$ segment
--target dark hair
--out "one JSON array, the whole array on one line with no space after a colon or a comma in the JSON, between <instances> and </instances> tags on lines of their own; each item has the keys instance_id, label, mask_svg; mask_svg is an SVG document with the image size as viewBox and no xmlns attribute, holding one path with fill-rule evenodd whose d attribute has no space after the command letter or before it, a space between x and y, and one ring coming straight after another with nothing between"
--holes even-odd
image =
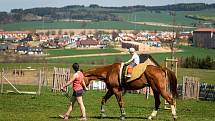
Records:
<instances>
[{"instance_id":1,"label":"dark hair","mask_svg":"<svg viewBox=\"0 0 215 121\"><path fill-rule=\"evenodd\" d=\"M72 66L75 72L79 71L79 64L78 63L74 63Z\"/></svg>"}]
</instances>

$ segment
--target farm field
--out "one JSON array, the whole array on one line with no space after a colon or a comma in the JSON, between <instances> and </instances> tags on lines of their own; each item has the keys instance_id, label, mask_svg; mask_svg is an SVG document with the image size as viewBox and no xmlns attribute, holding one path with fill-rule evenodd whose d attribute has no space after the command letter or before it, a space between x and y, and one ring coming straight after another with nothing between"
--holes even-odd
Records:
<instances>
[{"instance_id":1,"label":"farm field","mask_svg":"<svg viewBox=\"0 0 215 121\"><path fill-rule=\"evenodd\" d=\"M109 21L91 22L86 23L83 27L83 22L65 22L55 21L51 23L45 23L41 21L34 21L32 22L24 22L5 24L0 24L0 28L1 28L7 31L24 30L44 29L82 29L109 29L114 30L112 29L127 30L136 30L134 29L141 30L168 30L172 28L163 27L161 27L146 25L136 25L129 22L123 21Z\"/></svg>"},{"instance_id":2,"label":"farm field","mask_svg":"<svg viewBox=\"0 0 215 121\"><path fill-rule=\"evenodd\" d=\"M152 11L140 11L142 12L125 13L115 13L118 15L122 17L125 21L140 22L155 22L169 24L173 24L173 16L171 16L169 15L169 11L160 11L160 13L159 13ZM176 21L176 25L179 25L194 26L191 24L196 23L203 22L205 21L191 19L184 16L188 15L192 15L208 17L214 17L214 14L213 14L215 11L214 9L206 9L208 10L196 11L176 11L176 15L175 17Z\"/></svg>"},{"instance_id":3,"label":"farm field","mask_svg":"<svg viewBox=\"0 0 215 121\"><path fill-rule=\"evenodd\" d=\"M67 104L67 98L60 93L51 93L49 89L44 89L41 96L24 95L8 94L0 94L0 121L58 121L61 119L57 116L66 110ZM177 109L178 121L215 121L214 110L215 112L215 107L214 102L208 101L187 100L183 100L177 99ZM120 111L119 110L118 105L114 96L110 98L108 102L105 107L108 117L104 119L99 119L100 110L100 102L102 97L106 93L99 91L87 91L84 96L84 102L88 118L89 121L114 121L119 120ZM146 100L144 95L140 94L127 94L124 96L125 100L125 108L127 116L126 121L130 121L147 120L148 115L150 114L153 109L154 105L154 100L152 96L149 97L149 100ZM163 109L164 105L164 101L162 99L161 108L158 112L157 118L153 121L172 121L172 117L170 111ZM76 104L74 110L71 115L70 120L76 120L80 117L80 112L77 103Z\"/></svg>"},{"instance_id":4,"label":"farm field","mask_svg":"<svg viewBox=\"0 0 215 121\"><path fill-rule=\"evenodd\" d=\"M71 63L78 62L84 64L92 64L96 65L111 64L115 62L123 62L127 61L130 57L129 54L118 54L120 55L115 55L97 56L93 56L89 58L90 57L74 57L49 59L48 60L49 63ZM175 57L179 59L180 58L184 58L194 56L198 58L205 58L208 56L212 57L214 60L215 56L215 51L214 49L210 49L198 48L186 46L178 46L176 47L180 50L182 50L182 52L175 52ZM166 57L170 58L171 57L171 53L147 53L150 54L159 64L164 66L165 64L164 60L165 60ZM62 53L67 53L66 52L66 51L64 52L62 49ZM100 53L99 51L95 53ZM55 56L54 54L51 55ZM61 56L60 53L59 56ZM61 54L63 55L65 54Z\"/></svg>"}]
</instances>

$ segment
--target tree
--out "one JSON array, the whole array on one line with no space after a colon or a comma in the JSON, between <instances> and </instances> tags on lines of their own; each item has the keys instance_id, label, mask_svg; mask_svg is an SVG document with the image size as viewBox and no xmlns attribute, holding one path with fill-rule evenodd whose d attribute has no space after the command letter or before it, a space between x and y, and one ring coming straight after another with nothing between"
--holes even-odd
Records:
<instances>
[{"instance_id":1,"label":"tree","mask_svg":"<svg viewBox=\"0 0 215 121\"><path fill-rule=\"evenodd\" d=\"M117 38L119 33L115 31L113 31L112 34L112 39L115 40L116 36Z\"/></svg>"},{"instance_id":2,"label":"tree","mask_svg":"<svg viewBox=\"0 0 215 121\"><path fill-rule=\"evenodd\" d=\"M60 30L62 29L58 30L58 35L62 35L62 30Z\"/></svg>"},{"instance_id":3,"label":"tree","mask_svg":"<svg viewBox=\"0 0 215 121\"><path fill-rule=\"evenodd\" d=\"M49 36L50 35L50 31L48 31L44 33L46 34L44 35Z\"/></svg>"},{"instance_id":4,"label":"tree","mask_svg":"<svg viewBox=\"0 0 215 121\"><path fill-rule=\"evenodd\" d=\"M51 31L51 35L56 35L56 31Z\"/></svg>"},{"instance_id":5,"label":"tree","mask_svg":"<svg viewBox=\"0 0 215 121\"><path fill-rule=\"evenodd\" d=\"M73 35L76 34L72 31L69 32L71 37Z\"/></svg>"},{"instance_id":6,"label":"tree","mask_svg":"<svg viewBox=\"0 0 215 121\"><path fill-rule=\"evenodd\" d=\"M92 4L88 6L91 8L99 8L100 6L96 4Z\"/></svg>"}]
</instances>

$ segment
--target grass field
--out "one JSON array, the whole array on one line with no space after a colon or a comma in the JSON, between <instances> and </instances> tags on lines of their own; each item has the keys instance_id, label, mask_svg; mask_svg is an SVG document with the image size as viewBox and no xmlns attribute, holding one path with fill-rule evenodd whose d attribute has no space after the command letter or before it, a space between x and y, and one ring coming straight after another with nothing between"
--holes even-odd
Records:
<instances>
[{"instance_id":1,"label":"grass field","mask_svg":"<svg viewBox=\"0 0 215 121\"><path fill-rule=\"evenodd\" d=\"M49 59L48 62L51 63L71 63L78 62L84 64L94 64L98 65L105 64L111 64L111 63L123 61L123 62L127 61L130 57L127 53L127 55L121 54L123 55L116 55L102 56L84 57L67 58L55 59ZM176 47L180 50L182 50L182 52L175 52L175 57L178 58L184 58L194 56L198 58L204 58L207 56L209 56L215 59L215 50L213 49L198 48L187 46L178 46ZM166 57L171 58L171 53L151 53L150 55L159 63L164 66L165 64L164 60L165 60ZM66 52L71 50L61 50L60 53L55 55L61 56L65 55ZM92 53L89 51L81 50L77 53L84 53L82 54ZM100 53L100 48L99 50L95 53ZM54 51L53 54L50 55L55 56ZM95 51L97 50L93 50L91 51ZM110 51L112 51L111 49ZM108 53L108 50L107 51Z\"/></svg>"},{"instance_id":2,"label":"grass field","mask_svg":"<svg viewBox=\"0 0 215 121\"><path fill-rule=\"evenodd\" d=\"M117 13L117 15L121 16L125 21L129 21L146 22L156 22L169 24L173 24L173 16L171 16L169 15L169 11L160 11L160 13L157 13L153 11L140 11L142 12L125 13ZM203 22L205 21L191 19L184 16L189 15L195 15L209 17L214 17L214 15L215 9L206 9L208 10L198 11L176 11L175 21L177 25L183 25L192 26L192 23L196 23Z\"/></svg>"},{"instance_id":3,"label":"grass field","mask_svg":"<svg viewBox=\"0 0 215 121\"><path fill-rule=\"evenodd\" d=\"M63 22L57 21L50 23L45 23L41 21L34 21L32 22L24 22L5 24L0 24L0 28L1 28L7 31L24 30L42 29L111 29L128 30L166 30L170 30L171 28L164 27L160 27L147 25L136 25L129 22L123 21L108 21L92 22L86 23L83 27L83 23L81 22Z\"/></svg>"},{"instance_id":4,"label":"grass field","mask_svg":"<svg viewBox=\"0 0 215 121\"><path fill-rule=\"evenodd\" d=\"M24 95L10 94L0 94L0 121L59 121L60 119L57 115L66 111L67 105L67 98L59 93L55 94L50 92L50 89L43 89L41 96ZM188 100L183 100L177 99L177 109L178 121L215 121L214 110L215 112L215 102L206 101ZM87 116L89 121L114 121L119 120L120 111L119 110L118 105L113 95L106 105L105 109L108 116L106 119L99 119L100 110L100 102L102 97L106 93L97 91L87 91L84 96L84 103L86 108ZM147 120L148 115L150 114L154 106L154 99L150 95L149 100L145 99L144 95L140 94L127 94L124 96L125 100L125 107L127 116L126 121L130 121ZM162 100L161 108L158 113L157 118L153 121L172 121L171 114L169 110L164 110L163 107L164 101ZM74 110L71 115L71 120L77 120L80 115L80 113L77 103Z\"/></svg>"}]
</instances>

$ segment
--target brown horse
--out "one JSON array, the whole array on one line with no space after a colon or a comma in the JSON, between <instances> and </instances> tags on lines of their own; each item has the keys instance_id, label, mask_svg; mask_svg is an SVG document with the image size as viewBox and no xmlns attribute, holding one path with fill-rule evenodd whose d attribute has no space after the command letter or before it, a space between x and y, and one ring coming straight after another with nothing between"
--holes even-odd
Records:
<instances>
[{"instance_id":1,"label":"brown horse","mask_svg":"<svg viewBox=\"0 0 215 121\"><path fill-rule=\"evenodd\" d=\"M129 90L137 90L142 88L146 86L146 85L150 85L153 91L155 102L155 108L151 114L151 115L147 118L151 120L152 118L156 117L161 101L160 100L160 94L171 106L172 115L175 121L177 117L176 114L176 107L175 109L176 104L174 99L177 95L177 80L175 75L174 72L170 71L169 69L150 65L149 64L146 68L146 69L142 75L138 78L137 79L126 84L126 89ZM123 93L123 89L119 79L119 73L121 64L119 63L113 63L115 64L90 69L84 72L85 80L86 85L89 85L90 81L93 80L100 80L106 83L106 84L108 90L106 94L103 98L101 102L101 118L103 118L106 116L105 113L104 106L108 99L114 94L116 98L120 108L121 114L120 118L121 120L125 119L126 114L124 108ZM166 90L166 86L169 79L170 89L171 93Z\"/></svg>"}]
</instances>

